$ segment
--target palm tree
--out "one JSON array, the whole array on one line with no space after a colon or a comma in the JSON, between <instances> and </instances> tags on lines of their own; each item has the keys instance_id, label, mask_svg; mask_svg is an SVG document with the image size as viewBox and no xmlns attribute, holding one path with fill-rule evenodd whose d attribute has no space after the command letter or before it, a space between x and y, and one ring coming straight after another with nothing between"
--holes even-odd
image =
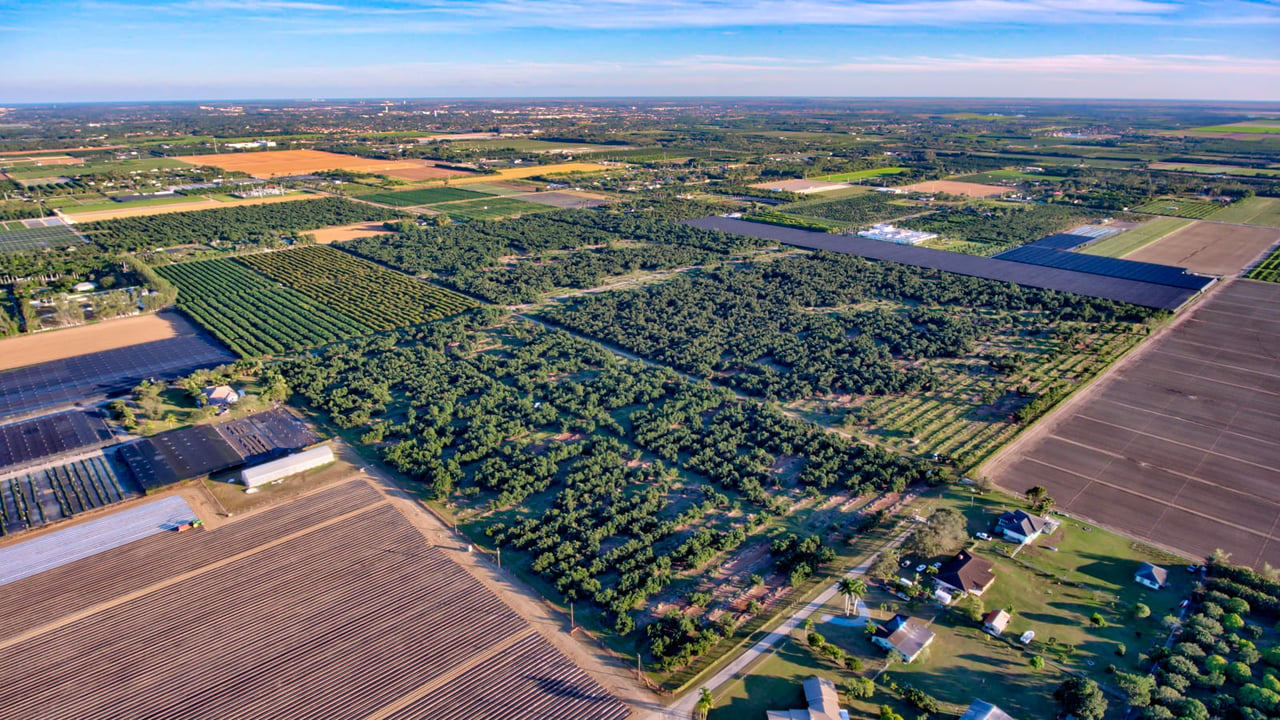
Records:
<instances>
[{"instance_id":1,"label":"palm tree","mask_svg":"<svg viewBox=\"0 0 1280 720\"><path fill-rule=\"evenodd\" d=\"M854 610L856 609L858 600L867 593L867 586L864 580L860 578L843 577L839 582L837 587L838 591L845 599L845 612L847 617L850 613L850 602L852 601Z\"/></svg>"}]
</instances>

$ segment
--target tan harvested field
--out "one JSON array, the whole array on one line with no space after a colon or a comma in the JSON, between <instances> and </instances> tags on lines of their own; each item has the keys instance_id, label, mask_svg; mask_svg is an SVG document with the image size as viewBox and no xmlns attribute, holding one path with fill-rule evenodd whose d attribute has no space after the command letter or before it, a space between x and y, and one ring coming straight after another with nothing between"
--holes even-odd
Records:
<instances>
[{"instance_id":1,"label":"tan harvested field","mask_svg":"<svg viewBox=\"0 0 1280 720\"><path fill-rule=\"evenodd\" d=\"M902 186L906 190L919 193L944 193L979 198L998 197L1007 193L1011 192L1010 188L990 185L944 180L929 181Z\"/></svg>"},{"instance_id":2,"label":"tan harvested field","mask_svg":"<svg viewBox=\"0 0 1280 720\"><path fill-rule=\"evenodd\" d=\"M577 172L593 172L609 169L609 166L585 162L568 162L544 165L530 165L501 169L495 174L477 175L449 180L451 184L459 184L477 182L490 182L530 177L534 176L558 174Z\"/></svg>"},{"instance_id":3,"label":"tan harvested field","mask_svg":"<svg viewBox=\"0 0 1280 720\"><path fill-rule=\"evenodd\" d=\"M1059 509L1197 559L1206 557L1218 548L1231 553L1233 562L1251 566L1280 565L1280 322L1273 311L1280 303L1280 284L1232 279L1198 305L1037 426L982 470L1001 487L1018 494L1035 485L1045 486Z\"/></svg>"},{"instance_id":4,"label":"tan harvested field","mask_svg":"<svg viewBox=\"0 0 1280 720\"><path fill-rule=\"evenodd\" d=\"M1183 267L1195 272L1219 275L1234 276L1274 244L1280 241L1280 229L1243 226L1199 221L1123 257L1124 259Z\"/></svg>"},{"instance_id":5,"label":"tan harvested field","mask_svg":"<svg viewBox=\"0 0 1280 720\"><path fill-rule=\"evenodd\" d=\"M296 193L290 195L220 201L207 199L184 203L117 209L79 213L63 213L71 222L86 222L128 217L135 217L248 205L270 204L309 199L315 199L317 195L306 193Z\"/></svg>"},{"instance_id":6,"label":"tan harvested field","mask_svg":"<svg viewBox=\"0 0 1280 720\"><path fill-rule=\"evenodd\" d=\"M126 147L122 145L107 145L101 146L85 147L87 146L42 150L36 151L26 150L6 151L0 152L0 156L20 156L62 153L81 150L99 150L116 149Z\"/></svg>"},{"instance_id":7,"label":"tan harvested field","mask_svg":"<svg viewBox=\"0 0 1280 720\"><path fill-rule=\"evenodd\" d=\"M348 170L371 173L381 173L387 170L411 170L429 167L440 172L464 174L432 167L426 161L392 161L311 150L284 150L195 156L188 158L175 158L191 164L218 167L226 170L244 172L259 178L304 174L330 170Z\"/></svg>"},{"instance_id":8,"label":"tan harvested field","mask_svg":"<svg viewBox=\"0 0 1280 720\"><path fill-rule=\"evenodd\" d=\"M375 235L390 234L391 231L386 230L382 222L370 222L350 225L329 227L307 232L314 235L318 244L326 244Z\"/></svg>"},{"instance_id":9,"label":"tan harvested field","mask_svg":"<svg viewBox=\"0 0 1280 720\"><path fill-rule=\"evenodd\" d=\"M420 181L471 175L463 171L438 167L427 161L409 161L394 164L398 167L389 167L376 171L380 174L399 179L411 181Z\"/></svg>"},{"instance_id":10,"label":"tan harvested field","mask_svg":"<svg viewBox=\"0 0 1280 720\"><path fill-rule=\"evenodd\" d=\"M630 713L496 596L442 552L374 489L358 479L204 531L157 535L5 585L7 612L0 619L0 669L6 674L0 701L7 719L265 718L398 720L518 717L527 720L620 720Z\"/></svg>"},{"instance_id":11,"label":"tan harvested field","mask_svg":"<svg viewBox=\"0 0 1280 720\"><path fill-rule=\"evenodd\" d=\"M788 179L779 181L752 183L750 187L768 190L778 190L803 194L818 193L854 187L848 183L806 179Z\"/></svg>"},{"instance_id":12,"label":"tan harvested field","mask_svg":"<svg viewBox=\"0 0 1280 720\"><path fill-rule=\"evenodd\" d=\"M181 336L196 335L198 331L176 312L161 313L109 320L102 322L65 329L49 331L0 340L0 371L11 369L159 340Z\"/></svg>"},{"instance_id":13,"label":"tan harvested field","mask_svg":"<svg viewBox=\"0 0 1280 720\"><path fill-rule=\"evenodd\" d=\"M10 156L0 164L5 166L24 165L37 165L41 166L52 165L77 165L85 163L83 159L69 156L26 156L14 157Z\"/></svg>"}]
</instances>

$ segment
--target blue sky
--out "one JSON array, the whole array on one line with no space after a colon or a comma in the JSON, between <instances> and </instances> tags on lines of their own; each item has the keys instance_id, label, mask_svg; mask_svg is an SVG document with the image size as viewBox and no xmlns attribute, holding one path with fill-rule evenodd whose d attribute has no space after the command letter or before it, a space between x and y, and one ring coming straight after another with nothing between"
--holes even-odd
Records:
<instances>
[{"instance_id":1,"label":"blue sky","mask_svg":"<svg viewBox=\"0 0 1280 720\"><path fill-rule=\"evenodd\" d=\"M1062 97L1280 100L1280 0L708 0L394 0L0 0L0 103L64 101L375 97L480 97L744 95Z\"/></svg>"}]
</instances>

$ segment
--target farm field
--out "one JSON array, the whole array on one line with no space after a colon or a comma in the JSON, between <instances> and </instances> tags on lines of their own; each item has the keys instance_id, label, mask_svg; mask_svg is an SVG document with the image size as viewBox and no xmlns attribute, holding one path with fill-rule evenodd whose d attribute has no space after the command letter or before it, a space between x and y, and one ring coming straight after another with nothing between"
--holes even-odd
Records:
<instances>
[{"instance_id":1,"label":"farm field","mask_svg":"<svg viewBox=\"0 0 1280 720\"><path fill-rule=\"evenodd\" d=\"M458 718L500 713L534 719L623 720L630 711L568 660L497 597L435 547L394 508L361 483L326 490L210 530L150 537L7 585L14 609L0 638L0 664L10 681L0 693L8 718L44 718L56 714L97 719L184 716L298 718L371 717L404 719L440 717L444 705ZM188 598L203 597L218 607L254 608L252 624L237 612L191 613ZM69 604L53 588L76 587L102 599L81 618L68 609L88 606L78 597ZM157 642L178 637L185 642Z\"/></svg>"},{"instance_id":2,"label":"farm field","mask_svg":"<svg viewBox=\"0 0 1280 720\"><path fill-rule=\"evenodd\" d=\"M1160 170L1206 174L1216 174L1255 177L1280 177L1280 170L1273 170L1223 165L1216 165L1188 163L1157 162L1150 165L1152 170Z\"/></svg>"},{"instance_id":3,"label":"farm field","mask_svg":"<svg viewBox=\"0 0 1280 720\"><path fill-rule=\"evenodd\" d=\"M1280 563L1280 536L1275 525L1280 513L1280 490L1273 481L1280 467L1280 416L1275 399L1280 387L1280 326L1271 310L1280 299L1280 286L1239 279L1216 291L1152 345L1144 346L1112 373L984 469L998 485L1016 493L1037 484L1047 488L1061 510L1194 558L1205 558L1217 548L1233 553L1233 562L1249 566Z\"/></svg>"},{"instance_id":4,"label":"farm field","mask_svg":"<svg viewBox=\"0 0 1280 720\"><path fill-rule=\"evenodd\" d=\"M9 252L22 252L52 248L58 248L74 245L83 245L84 241L70 228L65 225L58 225L45 227L0 230L0 253Z\"/></svg>"},{"instance_id":5,"label":"farm field","mask_svg":"<svg viewBox=\"0 0 1280 720\"><path fill-rule=\"evenodd\" d=\"M1198 222L1126 255L1123 259L1183 267L1195 272L1228 276L1233 276L1257 258L1280 239L1280 229L1231 225L1214 222Z\"/></svg>"},{"instance_id":6,"label":"farm field","mask_svg":"<svg viewBox=\"0 0 1280 720\"><path fill-rule=\"evenodd\" d=\"M91 457L14 476L0 480L0 536L70 518L75 515L121 501L139 493L130 480L120 478L103 455L97 453Z\"/></svg>"},{"instance_id":7,"label":"farm field","mask_svg":"<svg viewBox=\"0 0 1280 720\"><path fill-rule=\"evenodd\" d=\"M976 198L985 198L998 197L1011 191L1006 187L951 180L938 180L918 183L902 186L905 190L918 193L944 193Z\"/></svg>"},{"instance_id":8,"label":"farm field","mask_svg":"<svg viewBox=\"0 0 1280 720\"><path fill-rule=\"evenodd\" d=\"M385 330L423 323L460 312L475 305L474 301L457 294L384 268L344 252L325 246L309 246L289 250L241 257L238 261L320 304L374 330Z\"/></svg>"},{"instance_id":9,"label":"farm field","mask_svg":"<svg viewBox=\"0 0 1280 720\"><path fill-rule=\"evenodd\" d=\"M387 170L406 170L428 167L421 162L407 161L392 161L311 150L279 150L275 151L246 152L193 156L182 160L188 164L211 166L233 171L243 172L258 178L264 178L313 173L328 170L350 170L359 172L378 173ZM445 175L452 174L446 170Z\"/></svg>"},{"instance_id":10,"label":"farm field","mask_svg":"<svg viewBox=\"0 0 1280 720\"><path fill-rule=\"evenodd\" d=\"M63 208L63 212L72 223L85 223L102 220L137 217L242 206L271 204L316 199L315 195L303 192L285 195L259 198L233 199L223 201L210 199L194 200L190 202L139 206L112 204L119 208L84 212L80 212L74 207Z\"/></svg>"},{"instance_id":11,"label":"farm field","mask_svg":"<svg viewBox=\"0 0 1280 720\"><path fill-rule=\"evenodd\" d=\"M1246 277L1257 280L1276 283L1280 283L1280 248L1271 253L1251 271Z\"/></svg>"},{"instance_id":12,"label":"farm field","mask_svg":"<svg viewBox=\"0 0 1280 720\"><path fill-rule=\"evenodd\" d=\"M83 354L0 372L0 418L61 405L69 405L131 388L145 378L174 379L201 368L215 366L233 360L236 356L202 334L192 334L145 342L130 341L126 346ZM56 334L47 336L52 341Z\"/></svg>"},{"instance_id":13,"label":"farm field","mask_svg":"<svg viewBox=\"0 0 1280 720\"><path fill-rule=\"evenodd\" d=\"M434 205L430 209L449 215L475 220L493 220L555 210L553 206L523 200L516 197L492 197L488 198L445 203Z\"/></svg>"},{"instance_id":14,"label":"farm field","mask_svg":"<svg viewBox=\"0 0 1280 720\"><path fill-rule=\"evenodd\" d=\"M1203 133L1238 133L1261 134L1280 134L1280 124L1273 121L1243 121L1245 122L1233 123L1224 125L1208 126L1194 128L1186 132Z\"/></svg>"},{"instance_id":15,"label":"farm field","mask_svg":"<svg viewBox=\"0 0 1280 720\"><path fill-rule=\"evenodd\" d=\"M1214 216L1225 207L1222 203L1174 198L1162 198L1129 209L1134 212L1194 219L1206 219Z\"/></svg>"},{"instance_id":16,"label":"farm field","mask_svg":"<svg viewBox=\"0 0 1280 720\"><path fill-rule=\"evenodd\" d=\"M1017 181L1044 181L1049 182L1063 180L1062 176L1043 173L1031 173L1014 170L996 170L987 172L950 178L952 181L979 184L989 184L998 182Z\"/></svg>"},{"instance_id":17,"label":"farm field","mask_svg":"<svg viewBox=\"0 0 1280 720\"><path fill-rule=\"evenodd\" d=\"M263 276L230 259L221 258L158 267L155 272L178 286L178 306L240 356L275 355L288 353L371 332L371 328L335 309L316 302L292 289L279 287Z\"/></svg>"},{"instance_id":18,"label":"farm field","mask_svg":"<svg viewBox=\"0 0 1280 720\"><path fill-rule=\"evenodd\" d=\"M116 160L108 162L84 162L65 165L57 165L55 170L51 171L49 167L39 166L9 168L4 172L12 178L19 180L45 177L51 175L69 175L79 176L110 172L127 173L188 167L190 163L171 158L141 158L126 160Z\"/></svg>"},{"instance_id":19,"label":"farm field","mask_svg":"<svg viewBox=\"0 0 1280 720\"><path fill-rule=\"evenodd\" d=\"M180 315L172 312L161 312L82 325L70 328L0 339L0 371L13 369L141 343L197 334L197 330Z\"/></svg>"},{"instance_id":20,"label":"farm field","mask_svg":"<svg viewBox=\"0 0 1280 720\"><path fill-rule=\"evenodd\" d=\"M890 167L876 168L852 172L840 173L818 176L811 179L832 182L847 182L866 179L900 174L906 171L905 167Z\"/></svg>"},{"instance_id":21,"label":"farm field","mask_svg":"<svg viewBox=\"0 0 1280 720\"><path fill-rule=\"evenodd\" d=\"M460 188L447 187L419 189L394 192L379 192L359 195L357 199L391 205L397 207L409 207L444 202L473 199L486 197L485 193Z\"/></svg>"},{"instance_id":22,"label":"farm field","mask_svg":"<svg viewBox=\"0 0 1280 720\"><path fill-rule=\"evenodd\" d=\"M1274 227L1280 227L1280 198L1256 197L1241 200L1220 211L1212 217L1215 221Z\"/></svg>"},{"instance_id":23,"label":"farm field","mask_svg":"<svg viewBox=\"0 0 1280 720\"><path fill-rule=\"evenodd\" d=\"M499 169L496 174L479 174L471 176L454 178L449 181L454 185L476 182L482 183L547 175L553 175L575 173L590 173L610 169L608 166L589 162L567 162L542 165L526 165Z\"/></svg>"},{"instance_id":24,"label":"farm field","mask_svg":"<svg viewBox=\"0 0 1280 720\"><path fill-rule=\"evenodd\" d=\"M310 231L306 234L313 236L318 244L328 244L360 238L393 233L387 230L382 222L368 222L341 226L333 226Z\"/></svg>"},{"instance_id":25,"label":"farm field","mask_svg":"<svg viewBox=\"0 0 1280 720\"><path fill-rule=\"evenodd\" d=\"M1192 224L1192 220L1180 218L1164 217L1149 220L1137 227L1091 244L1078 251L1084 254L1118 258L1123 257L1152 243L1176 232Z\"/></svg>"},{"instance_id":26,"label":"farm field","mask_svg":"<svg viewBox=\"0 0 1280 720\"><path fill-rule=\"evenodd\" d=\"M598 196L572 191L543 191L523 194L514 199L561 209L575 208L579 209L600 207L608 204L608 200Z\"/></svg>"}]
</instances>

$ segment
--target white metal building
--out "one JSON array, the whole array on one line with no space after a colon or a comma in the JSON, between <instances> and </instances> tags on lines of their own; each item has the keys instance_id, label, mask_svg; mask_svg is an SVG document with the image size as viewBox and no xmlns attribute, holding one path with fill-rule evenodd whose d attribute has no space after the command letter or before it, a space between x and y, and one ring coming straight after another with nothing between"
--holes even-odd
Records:
<instances>
[{"instance_id":1,"label":"white metal building","mask_svg":"<svg viewBox=\"0 0 1280 720\"><path fill-rule=\"evenodd\" d=\"M329 445L314 448L242 470L240 474L240 480L250 491L260 486L333 462L335 458Z\"/></svg>"}]
</instances>

